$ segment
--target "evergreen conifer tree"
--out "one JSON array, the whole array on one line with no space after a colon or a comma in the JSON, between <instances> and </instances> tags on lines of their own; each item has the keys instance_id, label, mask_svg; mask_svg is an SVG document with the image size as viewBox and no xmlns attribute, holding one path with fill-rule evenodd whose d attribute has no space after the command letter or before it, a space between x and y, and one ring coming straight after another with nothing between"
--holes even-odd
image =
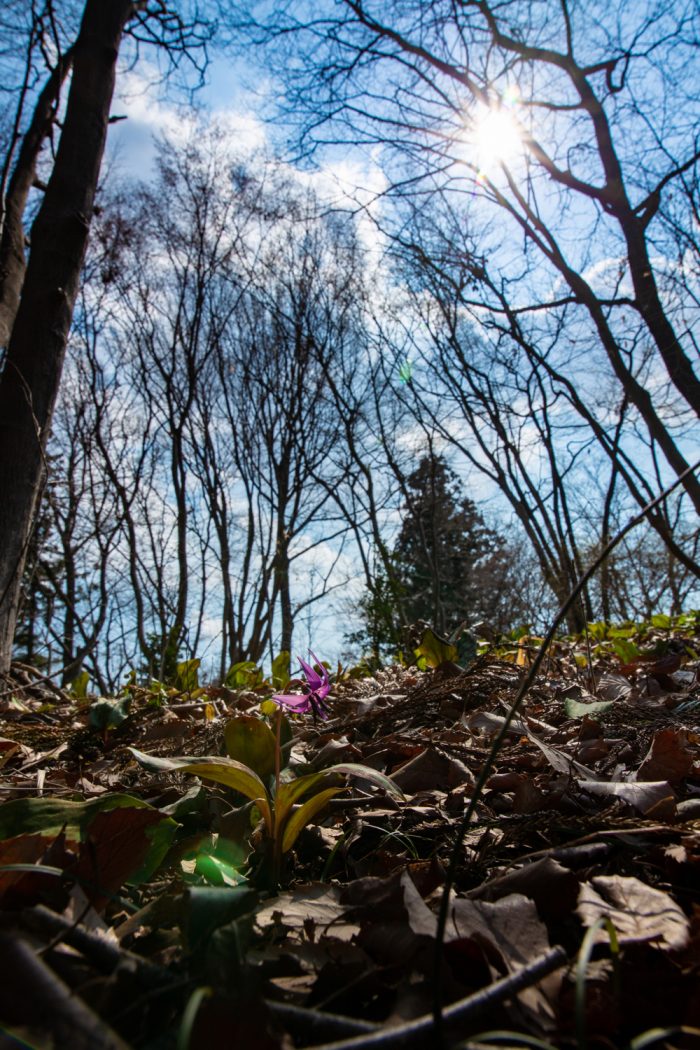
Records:
<instances>
[{"instance_id":1,"label":"evergreen conifer tree","mask_svg":"<svg viewBox=\"0 0 700 1050\"><path fill-rule=\"evenodd\" d=\"M519 613L520 606L513 582L509 553L504 538L487 525L473 501L462 495L463 484L440 455L423 455L415 470L407 478L401 527L391 554L391 581L383 571L376 576L373 589L362 600L363 628L348 637L350 643L367 645L376 660L402 649L402 628L420 621L427 623L440 635L448 637L465 621L470 624L483 619L498 630L508 629ZM401 624L397 598L401 600L404 620Z\"/></svg>"}]
</instances>

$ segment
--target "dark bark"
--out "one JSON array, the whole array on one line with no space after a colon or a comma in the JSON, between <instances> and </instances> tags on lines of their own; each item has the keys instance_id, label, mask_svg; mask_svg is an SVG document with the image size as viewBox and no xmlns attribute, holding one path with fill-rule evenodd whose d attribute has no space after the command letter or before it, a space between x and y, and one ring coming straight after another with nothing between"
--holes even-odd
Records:
<instances>
[{"instance_id":1,"label":"dark bark","mask_svg":"<svg viewBox=\"0 0 700 1050\"><path fill-rule=\"evenodd\" d=\"M132 0L87 0L74 55L74 70L62 135L46 193L32 230L32 248L0 385L0 558L0 670L6 670L10 663L21 576L44 470L44 456L70 328L105 143L119 47L124 28L133 8Z\"/></svg>"},{"instance_id":2,"label":"dark bark","mask_svg":"<svg viewBox=\"0 0 700 1050\"><path fill-rule=\"evenodd\" d=\"M9 340L19 305L26 268L26 251L23 218L28 196L36 177L37 161L43 144L51 129L63 82L72 65L73 49L60 57L38 98L30 124L23 138L17 161L10 180L5 200L0 245L0 346L6 346Z\"/></svg>"}]
</instances>

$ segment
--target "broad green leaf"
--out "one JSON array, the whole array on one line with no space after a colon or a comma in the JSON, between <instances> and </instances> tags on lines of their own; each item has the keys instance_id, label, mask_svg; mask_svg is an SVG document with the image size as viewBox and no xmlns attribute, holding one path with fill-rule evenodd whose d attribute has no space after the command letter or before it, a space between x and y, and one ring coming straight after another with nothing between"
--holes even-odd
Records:
<instances>
[{"instance_id":1,"label":"broad green leaf","mask_svg":"<svg viewBox=\"0 0 700 1050\"><path fill-rule=\"evenodd\" d=\"M650 622L652 626L661 629L669 629L674 625L671 617L665 614L656 614L651 616Z\"/></svg>"},{"instance_id":2,"label":"broad green leaf","mask_svg":"<svg viewBox=\"0 0 700 1050\"><path fill-rule=\"evenodd\" d=\"M586 703L569 698L565 700L565 710L568 718L577 719L586 716L595 716L606 711L614 706L614 701L602 701Z\"/></svg>"},{"instance_id":3,"label":"broad green leaf","mask_svg":"<svg viewBox=\"0 0 700 1050\"><path fill-rule=\"evenodd\" d=\"M381 788L387 792L402 800L406 799L405 795L390 777L362 764L352 763L340 763L327 768L324 772L328 774L338 773L366 780Z\"/></svg>"},{"instance_id":4,"label":"broad green leaf","mask_svg":"<svg viewBox=\"0 0 700 1050\"><path fill-rule=\"evenodd\" d=\"M87 691L90 680L90 676L88 672L83 670L70 682L69 687L73 696L79 699L84 699L87 695Z\"/></svg>"},{"instance_id":5,"label":"broad green leaf","mask_svg":"<svg viewBox=\"0 0 700 1050\"><path fill-rule=\"evenodd\" d=\"M226 750L229 757L247 766L261 777L266 777L273 773L275 768L275 754L276 748L275 735L269 726L259 718L249 715L240 715L229 720L224 729L224 737Z\"/></svg>"},{"instance_id":6,"label":"broad green leaf","mask_svg":"<svg viewBox=\"0 0 700 1050\"><path fill-rule=\"evenodd\" d=\"M455 646L437 636L432 630L428 629L424 634L420 644L414 651L414 655L425 662L426 666L434 668L447 661L455 662L458 658L458 652Z\"/></svg>"},{"instance_id":7,"label":"broad green leaf","mask_svg":"<svg viewBox=\"0 0 700 1050\"><path fill-rule=\"evenodd\" d=\"M639 655L639 649L636 644L623 638L616 638L612 643L614 651L623 664L631 663Z\"/></svg>"},{"instance_id":8,"label":"broad green leaf","mask_svg":"<svg viewBox=\"0 0 700 1050\"><path fill-rule=\"evenodd\" d=\"M635 624L627 624L616 627L610 627L608 631L608 637L612 639L628 639L636 635L639 632Z\"/></svg>"},{"instance_id":9,"label":"broad green leaf","mask_svg":"<svg viewBox=\"0 0 700 1050\"><path fill-rule=\"evenodd\" d=\"M316 794L292 813L285 827L282 842L282 853L287 852L293 845L301 831L326 804L330 799L346 789L345 785L327 789Z\"/></svg>"},{"instance_id":10,"label":"broad green leaf","mask_svg":"<svg viewBox=\"0 0 700 1050\"><path fill-rule=\"evenodd\" d=\"M111 874L115 887L124 881L136 884L147 880L161 863L171 845L178 823L140 799L121 794L104 796L85 802L72 802L50 798L36 798L15 800L0 806L0 839L40 832L47 834L65 831L68 836L94 840L90 851L86 854L85 873L89 875L92 863L99 863L106 882ZM134 811L133 820L129 815L129 810Z\"/></svg>"},{"instance_id":11,"label":"broad green leaf","mask_svg":"<svg viewBox=\"0 0 700 1050\"><path fill-rule=\"evenodd\" d=\"M102 698L89 705L89 726L103 733L107 730L118 726L128 717L131 700L129 696L121 699L110 699Z\"/></svg>"},{"instance_id":12,"label":"broad green leaf","mask_svg":"<svg viewBox=\"0 0 700 1050\"><path fill-rule=\"evenodd\" d=\"M153 808L143 801L127 794L104 795L85 802L76 802L50 797L18 799L6 802L0 806L0 840L18 835L45 832L77 829L83 835L96 813L122 807Z\"/></svg>"},{"instance_id":13,"label":"broad green leaf","mask_svg":"<svg viewBox=\"0 0 700 1050\"><path fill-rule=\"evenodd\" d=\"M587 625L587 632L592 641L602 641L607 637L608 627L604 621L599 621L595 622L589 622Z\"/></svg>"},{"instance_id":14,"label":"broad green leaf","mask_svg":"<svg viewBox=\"0 0 700 1050\"><path fill-rule=\"evenodd\" d=\"M198 670L201 663L201 659L192 659L177 663L176 671L175 685L178 690L185 692L191 692L197 689L199 684L198 677Z\"/></svg>"},{"instance_id":15,"label":"broad green leaf","mask_svg":"<svg viewBox=\"0 0 700 1050\"><path fill-rule=\"evenodd\" d=\"M200 854L196 857L195 874L200 877L205 879L207 883L213 886L223 886L234 887L246 882L245 876L228 862L214 855Z\"/></svg>"},{"instance_id":16,"label":"broad green leaf","mask_svg":"<svg viewBox=\"0 0 700 1050\"><path fill-rule=\"evenodd\" d=\"M290 664L291 660L289 651L283 650L272 660L272 683L274 688L281 691L285 688L290 679Z\"/></svg>"},{"instance_id":17,"label":"broad green leaf","mask_svg":"<svg viewBox=\"0 0 700 1050\"><path fill-rule=\"evenodd\" d=\"M292 806L306 794L316 788L320 790L328 787L330 781L335 778L329 775L328 769L319 772L306 775L285 783L281 783L275 801L275 811L278 822L283 824Z\"/></svg>"},{"instance_id":18,"label":"broad green leaf","mask_svg":"<svg viewBox=\"0 0 700 1050\"><path fill-rule=\"evenodd\" d=\"M258 897L253 890L244 886L228 887L192 886L185 893L185 913L183 917L183 931L186 935L188 946L193 948L210 937L214 930L238 918L252 909Z\"/></svg>"},{"instance_id":19,"label":"broad green leaf","mask_svg":"<svg viewBox=\"0 0 700 1050\"><path fill-rule=\"evenodd\" d=\"M254 688L262 683L263 679L262 671L258 667L256 663L252 661L243 661L233 664L228 671L223 683L226 687L233 688Z\"/></svg>"},{"instance_id":20,"label":"broad green leaf","mask_svg":"<svg viewBox=\"0 0 700 1050\"><path fill-rule=\"evenodd\" d=\"M268 828L272 827L271 812L267 790L263 782L254 770L233 759L222 757L180 758L166 759L148 755L130 746L129 749L140 764L152 769L182 772L203 777L232 788L257 803Z\"/></svg>"},{"instance_id":21,"label":"broad green leaf","mask_svg":"<svg viewBox=\"0 0 700 1050\"><path fill-rule=\"evenodd\" d=\"M391 794L403 799L405 795L390 778L375 770L360 764L352 763L339 763L317 773L310 774L280 785L279 793L275 806L278 822L283 823L294 803L313 790L324 790L333 785L328 783L339 775L355 777L367 780Z\"/></svg>"}]
</instances>

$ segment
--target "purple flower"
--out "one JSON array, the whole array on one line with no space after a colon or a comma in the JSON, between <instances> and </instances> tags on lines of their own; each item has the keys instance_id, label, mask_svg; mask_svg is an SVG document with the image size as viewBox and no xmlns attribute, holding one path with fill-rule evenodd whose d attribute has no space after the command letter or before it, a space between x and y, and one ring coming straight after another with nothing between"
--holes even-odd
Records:
<instances>
[{"instance_id":1,"label":"purple flower","mask_svg":"<svg viewBox=\"0 0 700 1050\"><path fill-rule=\"evenodd\" d=\"M309 651L309 655L313 659L314 664L309 663L298 656L300 667L306 679L306 683L300 683L304 690L303 694L283 694L271 696L274 702L296 714L313 713L315 720L318 714L324 720L328 718L328 706L324 701L330 691L330 684L327 670L313 652Z\"/></svg>"}]
</instances>

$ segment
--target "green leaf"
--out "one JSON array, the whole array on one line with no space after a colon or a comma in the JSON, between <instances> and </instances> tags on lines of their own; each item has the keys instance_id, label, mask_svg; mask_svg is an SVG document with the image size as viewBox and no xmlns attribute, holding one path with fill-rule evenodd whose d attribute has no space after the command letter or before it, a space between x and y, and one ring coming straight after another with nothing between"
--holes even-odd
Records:
<instances>
[{"instance_id":1,"label":"green leaf","mask_svg":"<svg viewBox=\"0 0 700 1050\"><path fill-rule=\"evenodd\" d=\"M87 695L87 691L90 680L90 676L88 672L83 669L68 685L73 696L79 699L84 699Z\"/></svg>"},{"instance_id":2,"label":"green leaf","mask_svg":"<svg viewBox=\"0 0 700 1050\"><path fill-rule=\"evenodd\" d=\"M673 626L673 622L670 616L663 614L656 614L651 616L650 622L653 627L668 630Z\"/></svg>"},{"instance_id":3,"label":"green leaf","mask_svg":"<svg viewBox=\"0 0 700 1050\"><path fill-rule=\"evenodd\" d=\"M404 801L405 795L390 777L362 764L352 763L340 763L327 768L324 772L328 774L338 773L367 780L388 793Z\"/></svg>"},{"instance_id":4,"label":"green leaf","mask_svg":"<svg viewBox=\"0 0 700 1050\"><path fill-rule=\"evenodd\" d=\"M289 651L283 650L272 660L272 683L274 688L283 691L290 679L290 665L291 659Z\"/></svg>"},{"instance_id":5,"label":"green leaf","mask_svg":"<svg viewBox=\"0 0 700 1050\"><path fill-rule=\"evenodd\" d=\"M700 1028L687 1026L683 1025L670 1028L655 1028L643 1033L631 1040L629 1045L631 1050L646 1050L646 1048L679 1036L686 1034L696 1036L700 1036Z\"/></svg>"},{"instance_id":6,"label":"green leaf","mask_svg":"<svg viewBox=\"0 0 700 1050\"><path fill-rule=\"evenodd\" d=\"M261 777L267 777L275 771L275 754L276 748L275 735L269 726L259 718L249 715L241 715L228 721L224 729L224 737L226 750L229 757L247 766Z\"/></svg>"},{"instance_id":7,"label":"green leaf","mask_svg":"<svg viewBox=\"0 0 700 1050\"><path fill-rule=\"evenodd\" d=\"M210 937L214 930L238 918L252 909L258 897L249 887L202 887L189 887L185 896L186 911L183 924L188 946L193 948Z\"/></svg>"},{"instance_id":8,"label":"green leaf","mask_svg":"<svg viewBox=\"0 0 700 1050\"><path fill-rule=\"evenodd\" d=\"M229 886L233 887L246 882L245 876L228 862L214 855L204 854L197 854L195 868L196 875L206 880L207 883L213 886Z\"/></svg>"},{"instance_id":9,"label":"green leaf","mask_svg":"<svg viewBox=\"0 0 700 1050\"><path fill-rule=\"evenodd\" d=\"M565 710L568 717L574 719L582 718L587 715L590 716L595 716L606 711L614 706L614 701L604 701L585 703L569 698L565 700Z\"/></svg>"},{"instance_id":10,"label":"green leaf","mask_svg":"<svg viewBox=\"0 0 700 1050\"><path fill-rule=\"evenodd\" d=\"M608 633L608 637L612 639L628 639L634 636L638 633L637 627L633 624L628 624L615 627L610 627Z\"/></svg>"},{"instance_id":11,"label":"green leaf","mask_svg":"<svg viewBox=\"0 0 700 1050\"><path fill-rule=\"evenodd\" d=\"M0 807L0 840L23 834L54 831L58 832L64 827L68 830L77 830L83 835L96 813L122 807L153 808L141 800L126 794L104 795L85 802L76 802L50 797L19 799L6 802Z\"/></svg>"},{"instance_id":12,"label":"green leaf","mask_svg":"<svg viewBox=\"0 0 700 1050\"><path fill-rule=\"evenodd\" d=\"M178 690L185 692L191 692L197 689L199 684L198 677L198 670L201 663L201 659L191 659L183 662L178 662L176 668L175 685Z\"/></svg>"},{"instance_id":13,"label":"green leaf","mask_svg":"<svg viewBox=\"0 0 700 1050\"><path fill-rule=\"evenodd\" d=\"M272 828L272 822L269 795L263 782L255 771L235 760L224 757L178 758L166 759L148 755L130 746L129 749L140 764L147 768L158 770L183 772L213 780L237 791L258 804L268 829Z\"/></svg>"},{"instance_id":14,"label":"green leaf","mask_svg":"<svg viewBox=\"0 0 700 1050\"><path fill-rule=\"evenodd\" d=\"M280 784L278 793L275 799L275 812L278 823L283 824L293 805L314 788L325 789L329 786L329 781L333 779L328 770L310 774ZM344 785L339 788L343 790Z\"/></svg>"},{"instance_id":15,"label":"green leaf","mask_svg":"<svg viewBox=\"0 0 700 1050\"><path fill-rule=\"evenodd\" d=\"M612 643L614 651L623 664L631 663L640 653L637 645L623 638L616 638Z\"/></svg>"},{"instance_id":16,"label":"green leaf","mask_svg":"<svg viewBox=\"0 0 700 1050\"><path fill-rule=\"evenodd\" d=\"M89 705L89 724L92 728L104 733L108 729L116 728L128 717L131 698L125 697L121 699L100 699Z\"/></svg>"},{"instance_id":17,"label":"green leaf","mask_svg":"<svg viewBox=\"0 0 700 1050\"><path fill-rule=\"evenodd\" d=\"M599 621L595 622L589 622L587 625L587 631L591 640L596 641L603 641L607 637L608 627L604 621Z\"/></svg>"},{"instance_id":18,"label":"green leaf","mask_svg":"<svg viewBox=\"0 0 700 1050\"><path fill-rule=\"evenodd\" d=\"M326 804L332 798L346 789L345 786L337 786L319 792L292 813L285 827L282 842L282 853L287 852L293 845L301 831Z\"/></svg>"},{"instance_id":19,"label":"green leaf","mask_svg":"<svg viewBox=\"0 0 700 1050\"><path fill-rule=\"evenodd\" d=\"M73 802L52 798L37 798L13 800L0 806L0 839L40 832L46 834L65 831L67 835L85 841L89 836L96 838L95 847L103 865L118 863L126 872L123 880L135 884L148 880L166 855L178 826L176 822L141 800L125 794L102 795L86 802ZM131 855L126 848L130 833L128 810L147 811L154 816L147 821L134 817ZM118 828L113 820L107 823L102 817L122 810L124 818ZM116 842L117 833L120 837L120 844Z\"/></svg>"},{"instance_id":20,"label":"green leaf","mask_svg":"<svg viewBox=\"0 0 700 1050\"><path fill-rule=\"evenodd\" d=\"M404 799L404 794L390 778L383 774L362 764L350 763L340 763L319 772L306 775L280 785L279 794L275 802L275 808L278 822L283 823L294 803L313 790L323 791L339 785L328 783L338 776L350 776L367 780L399 798Z\"/></svg>"},{"instance_id":21,"label":"green leaf","mask_svg":"<svg viewBox=\"0 0 700 1050\"><path fill-rule=\"evenodd\" d=\"M263 680L262 672L258 667L256 663L252 661L241 661L231 666L227 673L223 683L227 688L254 688L261 684Z\"/></svg>"},{"instance_id":22,"label":"green leaf","mask_svg":"<svg viewBox=\"0 0 700 1050\"><path fill-rule=\"evenodd\" d=\"M426 666L434 668L447 661L456 662L458 658L458 652L455 646L437 636L432 630L428 629L424 634L420 644L413 652L416 657L424 660Z\"/></svg>"}]
</instances>

